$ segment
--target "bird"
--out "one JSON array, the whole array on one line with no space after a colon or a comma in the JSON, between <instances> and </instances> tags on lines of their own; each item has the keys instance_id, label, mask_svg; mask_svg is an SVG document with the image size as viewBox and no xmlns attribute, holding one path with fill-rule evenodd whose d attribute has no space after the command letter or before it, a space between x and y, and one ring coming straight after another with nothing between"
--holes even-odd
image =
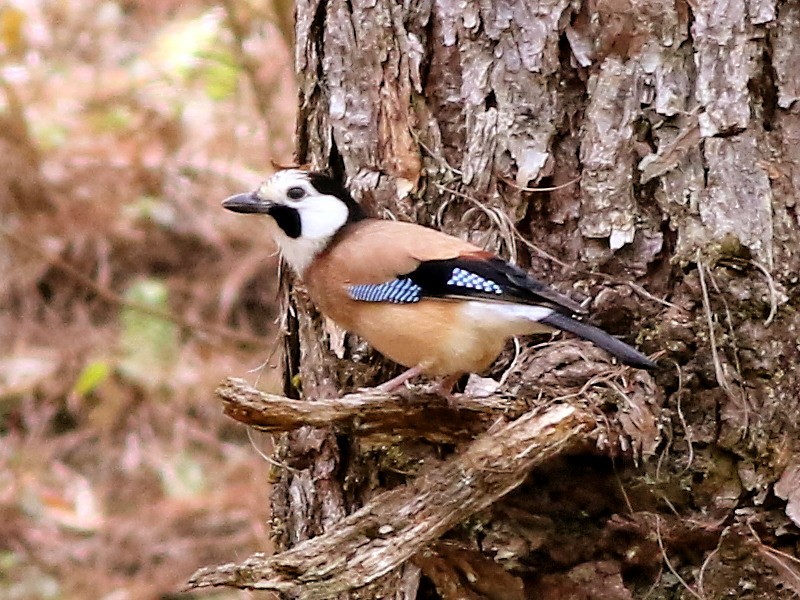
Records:
<instances>
[{"instance_id":1,"label":"bird","mask_svg":"<svg viewBox=\"0 0 800 600\"><path fill-rule=\"evenodd\" d=\"M341 327L364 338L377 351L408 370L377 388L389 393L416 376L442 377L442 389L446 394L464 374L484 372L501 353L509 337L564 331L592 342L627 365L647 370L657 366L655 362L628 344L597 327L578 320L586 311L580 304L493 253L444 232L414 223L370 218L339 179L323 171L290 168L277 171L253 191L230 196L221 203L224 208L237 213L263 215L271 222L271 232L285 261L299 275L316 307Z\"/></svg>"}]
</instances>

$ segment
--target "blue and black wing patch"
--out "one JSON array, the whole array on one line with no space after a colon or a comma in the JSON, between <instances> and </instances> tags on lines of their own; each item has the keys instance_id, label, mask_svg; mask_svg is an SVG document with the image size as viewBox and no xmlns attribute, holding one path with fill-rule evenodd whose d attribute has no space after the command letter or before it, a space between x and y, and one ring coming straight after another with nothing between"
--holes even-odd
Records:
<instances>
[{"instance_id":1,"label":"blue and black wing patch","mask_svg":"<svg viewBox=\"0 0 800 600\"><path fill-rule=\"evenodd\" d=\"M521 269L487 253L479 256L463 256L451 259L424 261L413 271L386 282L375 284L362 284L350 286L348 290L350 297L358 301L373 302L387 302L399 304L419 302L423 298L480 298L502 301L549 306L556 311L566 315L585 312L576 302L531 277Z\"/></svg>"},{"instance_id":2,"label":"blue and black wing patch","mask_svg":"<svg viewBox=\"0 0 800 600\"><path fill-rule=\"evenodd\" d=\"M355 300L369 302L386 302L398 304L417 303L424 297L441 297L448 296L447 290L459 290L462 295L480 295L489 294L495 296L503 295L503 290L496 282L461 267L452 267L447 271L432 273L437 277L448 276L442 287L442 282L427 276L420 276L419 269L407 275L379 284L361 284L348 286L348 294ZM421 275L432 275L425 272Z\"/></svg>"},{"instance_id":3,"label":"blue and black wing patch","mask_svg":"<svg viewBox=\"0 0 800 600\"><path fill-rule=\"evenodd\" d=\"M422 297L422 288L411 279L407 277L401 277L390 281L379 284L362 284L349 286L348 290L349 296L355 300L369 302L387 302L399 304L414 303L418 302Z\"/></svg>"}]
</instances>

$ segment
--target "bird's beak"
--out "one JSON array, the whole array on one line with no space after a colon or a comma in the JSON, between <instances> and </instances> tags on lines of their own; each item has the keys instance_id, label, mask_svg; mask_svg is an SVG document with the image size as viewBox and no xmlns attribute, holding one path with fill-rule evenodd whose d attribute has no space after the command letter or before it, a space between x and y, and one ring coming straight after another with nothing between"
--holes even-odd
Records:
<instances>
[{"instance_id":1,"label":"bird's beak","mask_svg":"<svg viewBox=\"0 0 800 600\"><path fill-rule=\"evenodd\" d=\"M274 204L261 198L254 192L230 196L221 203L223 207L234 212L248 214L267 214Z\"/></svg>"}]
</instances>

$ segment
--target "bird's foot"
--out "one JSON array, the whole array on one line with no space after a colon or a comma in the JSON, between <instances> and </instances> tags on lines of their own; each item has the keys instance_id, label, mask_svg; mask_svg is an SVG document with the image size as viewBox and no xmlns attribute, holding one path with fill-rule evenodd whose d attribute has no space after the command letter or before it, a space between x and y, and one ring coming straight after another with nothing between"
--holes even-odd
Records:
<instances>
[{"instance_id":1,"label":"bird's foot","mask_svg":"<svg viewBox=\"0 0 800 600\"><path fill-rule=\"evenodd\" d=\"M459 395L453 392L453 388L458 382L462 374L456 373L445 377L431 388L429 388L430 393L438 395L444 398L450 408L456 409L459 401ZM405 371L396 377L377 386L373 389L383 393L394 393L407 382L425 371L425 365L418 365Z\"/></svg>"},{"instance_id":2,"label":"bird's foot","mask_svg":"<svg viewBox=\"0 0 800 600\"><path fill-rule=\"evenodd\" d=\"M385 393L390 393L394 392L408 381L419 375L424 371L424 367L422 365L418 365L407 370L394 378L375 387L377 391Z\"/></svg>"},{"instance_id":3,"label":"bird's foot","mask_svg":"<svg viewBox=\"0 0 800 600\"><path fill-rule=\"evenodd\" d=\"M462 373L455 374L444 377L434 388L433 392L443 397L447 402L449 408L456 409L458 404L458 395L453 390L454 386L458 383Z\"/></svg>"}]
</instances>

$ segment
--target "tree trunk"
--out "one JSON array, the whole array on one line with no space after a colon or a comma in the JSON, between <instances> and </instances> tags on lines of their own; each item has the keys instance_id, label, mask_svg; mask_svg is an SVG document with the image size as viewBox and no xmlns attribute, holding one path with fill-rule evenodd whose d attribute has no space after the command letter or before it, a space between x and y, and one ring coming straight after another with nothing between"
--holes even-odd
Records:
<instances>
[{"instance_id":1,"label":"tree trunk","mask_svg":"<svg viewBox=\"0 0 800 600\"><path fill-rule=\"evenodd\" d=\"M794 196L800 192L800 6L786 0L567 2L412 0L301 2L297 4L296 57L300 88L299 161L346 176L353 194L376 215L421 223L467 239L511 259L578 299L587 298L596 323L651 353L663 351L657 383L641 402L633 401L632 387L652 384L648 375L616 370L615 380L591 371L581 380L580 361L546 386L527 338L515 359L513 347L492 369L508 394L539 407L552 403L560 384L596 396L593 406L621 435L598 435L593 443L536 467L526 482L369 587L339 597L382 598L789 598L800 592L796 555L800 514L798 442L798 273L800 269L800 228ZM328 428L303 427L281 438L272 501L279 550L336 528L342 519L382 491L404 483L424 465L452 454L453 445L397 440L390 444ZM287 396L328 399L387 378L394 369L360 341L325 322L306 298L300 282L292 282L287 326Z\"/></svg>"}]
</instances>

